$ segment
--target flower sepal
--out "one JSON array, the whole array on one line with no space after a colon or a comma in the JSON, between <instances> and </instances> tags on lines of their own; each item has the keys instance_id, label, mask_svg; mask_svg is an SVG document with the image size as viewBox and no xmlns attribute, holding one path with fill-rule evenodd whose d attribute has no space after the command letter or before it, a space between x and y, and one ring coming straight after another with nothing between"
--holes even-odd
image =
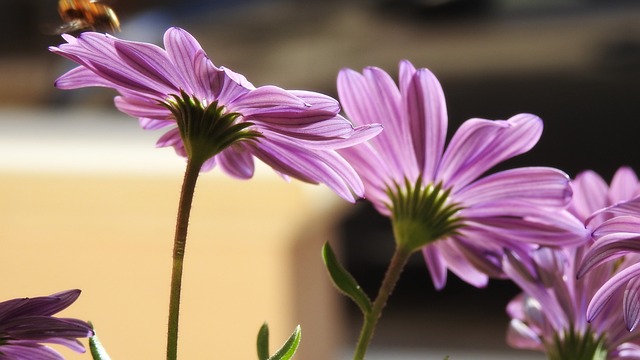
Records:
<instances>
[{"instance_id":1,"label":"flower sepal","mask_svg":"<svg viewBox=\"0 0 640 360\"><path fill-rule=\"evenodd\" d=\"M237 121L241 114L227 111L225 107L219 104L217 100L207 104L190 95L181 90L180 95L173 94L171 98L161 104L169 109L175 118L188 158L203 162L211 158L238 141L254 140L262 136L259 131L248 129L255 124L246 121L242 122Z\"/></svg>"},{"instance_id":2,"label":"flower sepal","mask_svg":"<svg viewBox=\"0 0 640 360\"><path fill-rule=\"evenodd\" d=\"M392 224L397 247L411 253L416 251L426 245L456 233L459 228L463 226L462 219L456 216L461 207L449 201L450 189L444 190L441 183L436 185L431 184L423 185L421 176L413 185L408 179L403 185L394 182L393 188L387 188L388 195L391 202L388 207L392 214Z\"/></svg>"},{"instance_id":3,"label":"flower sepal","mask_svg":"<svg viewBox=\"0 0 640 360\"><path fill-rule=\"evenodd\" d=\"M89 337L89 342L90 352L93 360L111 360L110 356L107 353L99 339L91 322L88 322L93 331L93 336Z\"/></svg>"},{"instance_id":4,"label":"flower sepal","mask_svg":"<svg viewBox=\"0 0 640 360\"><path fill-rule=\"evenodd\" d=\"M607 360L607 349L605 345L605 340L603 336L598 336L588 328L582 333L577 333L572 327L560 334L556 334L552 344L547 344L547 355L549 360Z\"/></svg>"}]
</instances>

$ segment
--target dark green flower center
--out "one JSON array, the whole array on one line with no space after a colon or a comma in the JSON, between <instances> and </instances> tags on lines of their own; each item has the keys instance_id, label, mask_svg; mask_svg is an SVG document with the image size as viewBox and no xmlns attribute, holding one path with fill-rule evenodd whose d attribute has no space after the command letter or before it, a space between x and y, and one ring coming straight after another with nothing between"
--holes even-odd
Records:
<instances>
[{"instance_id":1,"label":"dark green flower center","mask_svg":"<svg viewBox=\"0 0 640 360\"><path fill-rule=\"evenodd\" d=\"M423 184L420 176L413 185L407 178L404 184L395 183L386 190L391 201L388 206L392 214L392 220L397 247L406 249L412 252L417 250L428 244L448 236L453 235L463 226L463 219L457 216L462 207L450 200L450 189L443 189L441 184Z\"/></svg>"},{"instance_id":2,"label":"dark green flower center","mask_svg":"<svg viewBox=\"0 0 640 360\"><path fill-rule=\"evenodd\" d=\"M589 327L582 333L577 333L572 327L560 334L555 334L552 344L546 344L548 360L606 360L608 355L604 335L597 336Z\"/></svg>"},{"instance_id":3,"label":"dark green flower center","mask_svg":"<svg viewBox=\"0 0 640 360\"><path fill-rule=\"evenodd\" d=\"M215 101L208 105L182 91L180 95L171 95L171 98L161 104L171 111L176 120L188 157L203 162L219 153L226 148L239 141L254 140L262 136L258 131L250 129L253 123L244 121L237 121L241 114L233 112L227 112L226 108Z\"/></svg>"}]
</instances>

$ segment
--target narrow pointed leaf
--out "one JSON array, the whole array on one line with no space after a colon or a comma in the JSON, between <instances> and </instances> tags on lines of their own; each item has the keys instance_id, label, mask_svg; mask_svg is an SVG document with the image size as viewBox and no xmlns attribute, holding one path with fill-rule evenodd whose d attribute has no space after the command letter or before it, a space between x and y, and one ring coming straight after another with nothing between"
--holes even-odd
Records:
<instances>
[{"instance_id":1,"label":"narrow pointed leaf","mask_svg":"<svg viewBox=\"0 0 640 360\"><path fill-rule=\"evenodd\" d=\"M298 324L292 334L282 347L267 360L287 360L292 359L300 343L301 337L301 329Z\"/></svg>"},{"instance_id":2,"label":"narrow pointed leaf","mask_svg":"<svg viewBox=\"0 0 640 360\"><path fill-rule=\"evenodd\" d=\"M353 277L338 261L332 249L328 243L325 243L322 250L323 261L335 286L343 293L354 301L365 315L370 313L372 305L370 300L357 282Z\"/></svg>"},{"instance_id":3,"label":"narrow pointed leaf","mask_svg":"<svg viewBox=\"0 0 640 360\"><path fill-rule=\"evenodd\" d=\"M93 360L112 360L102 345L94 329L94 335L89 338L89 344L90 350ZM89 323L93 329L93 324Z\"/></svg>"},{"instance_id":4,"label":"narrow pointed leaf","mask_svg":"<svg viewBox=\"0 0 640 360\"><path fill-rule=\"evenodd\" d=\"M261 327L258 333L257 342L257 351L259 360L269 360L269 330L266 321Z\"/></svg>"}]
</instances>

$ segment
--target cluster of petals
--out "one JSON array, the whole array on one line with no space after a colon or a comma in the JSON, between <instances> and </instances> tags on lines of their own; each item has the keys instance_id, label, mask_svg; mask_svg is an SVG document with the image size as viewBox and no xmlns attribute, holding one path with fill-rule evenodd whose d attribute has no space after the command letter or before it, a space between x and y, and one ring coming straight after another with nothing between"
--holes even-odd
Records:
<instances>
[{"instance_id":1,"label":"cluster of petals","mask_svg":"<svg viewBox=\"0 0 640 360\"><path fill-rule=\"evenodd\" d=\"M335 150L360 143L376 135L383 129L378 125L365 124L356 128L338 113L341 108L336 100L318 93L306 91L287 91L275 86L255 87L243 76L223 67L216 67L193 36L181 28L169 28L164 35L164 49L153 44L121 40L107 34L85 32L77 37L62 35L67 43L49 49L81 65L60 77L56 82L57 88L70 89L97 86L113 88L120 94L115 99L115 106L121 111L139 119L140 126L147 130L163 129L167 130L157 143L159 147L172 146L181 156L187 156L184 143L172 112L164 104L184 92L203 105L216 103L227 113L239 114L237 121L251 123L250 130L261 134L258 140L236 142L208 160L202 168L207 171L217 165L234 178L250 179L254 172L254 157L263 161L285 177L289 176L311 183L324 183L345 199L354 201L353 193L360 197L363 192L362 182L352 168Z\"/></svg>"},{"instance_id":2,"label":"cluster of petals","mask_svg":"<svg viewBox=\"0 0 640 360\"><path fill-rule=\"evenodd\" d=\"M624 261L605 263L588 271L580 265L583 257L593 250L591 232L598 238L615 223L599 210L630 198L640 189L638 180L631 169L624 167L616 172L610 186L594 171L586 171L578 175L573 182L574 195L568 211L587 228L588 235L584 244L575 246L542 247L524 255L509 252L504 259L504 271L524 292L511 301L506 310L512 318L507 335L507 341L512 347L544 351L548 351L557 337L561 339L569 332L597 338L603 335L609 359L640 359L640 333L630 333L621 308L629 306L628 295L619 291L611 294L605 303L600 304L598 309L602 316L594 317L589 302L615 272L629 267L639 260L638 256L628 256ZM634 228L640 232L639 219ZM591 225L597 227L593 231Z\"/></svg>"},{"instance_id":3,"label":"cluster of petals","mask_svg":"<svg viewBox=\"0 0 640 360\"><path fill-rule=\"evenodd\" d=\"M607 275L607 280L594 295L587 309L587 317L590 321L594 321L601 317L608 317L612 311L620 311L621 306L624 317L624 324L629 331L635 330L640 320L640 183L635 173L630 169L625 167L618 170L612 181L611 191L607 196L607 201L602 207L591 214L588 219L589 226L593 228L593 236L594 242L585 254L577 274L579 278L591 276L592 273L603 273ZM588 189L596 198L604 194L596 188ZM618 297L623 299L622 305L612 309Z\"/></svg>"},{"instance_id":4,"label":"cluster of petals","mask_svg":"<svg viewBox=\"0 0 640 360\"><path fill-rule=\"evenodd\" d=\"M463 123L446 146L448 120L445 100L440 83L430 71L424 68L417 69L408 61L401 61L399 67L399 85L384 71L375 67L367 67L361 73L346 68L339 73L337 85L340 101L347 116L356 126L379 121L385 129L383 133L363 144L339 151L353 166L365 183L365 197L372 202L378 211L387 216L391 215L389 190L396 184L414 183L420 178L424 186L441 184L443 189L450 190L448 202L456 204L462 209L455 215L462 219L463 226L456 233L424 246L422 250L436 289L444 287L448 269L473 286L485 286L490 276L502 276L501 261L504 247L524 252L530 249L531 243L562 244L582 241L582 236L572 217L560 212L570 201L571 193L568 176L559 170L543 167L518 168L499 172L480 178L496 164L530 150L540 138L543 127L541 119L531 114L518 114L506 120L490 120L474 118Z\"/></svg>"},{"instance_id":5,"label":"cluster of petals","mask_svg":"<svg viewBox=\"0 0 640 360\"><path fill-rule=\"evenodd\" d=\"M77 352L85 352L84 346L76 339L92 336L93 332L89 324L81 320L66 318L57 318L52 316L71 305L80 296L80 290L69 290L47 296L28 298L18 298L5 301L0 303L0 359L13 360L60 360L64 359L57 351L43 344L52 344L63 345Z\"/></svg>"}]
</instances>

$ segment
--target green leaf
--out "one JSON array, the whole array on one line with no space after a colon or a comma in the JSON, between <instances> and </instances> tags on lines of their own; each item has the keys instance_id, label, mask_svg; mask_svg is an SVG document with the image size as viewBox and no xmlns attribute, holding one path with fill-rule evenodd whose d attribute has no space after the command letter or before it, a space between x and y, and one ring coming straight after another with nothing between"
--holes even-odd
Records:
<instances>
[{"instance_id":1,"label":"green leaf","mask_svg":"<svg viewBox=\"0 0 640 360\"><path fill-rule=\"evenodd\" d=\"M94 330L94 335L89 338L89 343L91 355L94 360L111 360L110 356L106 352ZM93 330L93 325L90 321L89 323Z\"/></svg>"},{"instance_id":2,"label":"green leaf","mask_svg":"<svg viewBox=\"0 0 640 360\"><path fill-rule=\"evenodd\" d=\"M269 333L268 324L265 322L261 327L258 333L257 342L257 351L259 360L269 360Z\"/></svg>"},{"instance_id":3,"label":"green leaf","mask_svg":"<svg viewBox=\"0 0 640 360\"><path fill-rule=\"evenodd\" d=\"M291 359L294 355L300 343L301 337L301 332L300 325L298 325L292 334L282 347L267 360L287 360Z\"/></svg>"},{"instance_id":4,"label":"green leaf","mask_svg":"<svg viewBox=\"0 0 640 360\"><path fill-rule=\"evenodd\" d=\"M349 297L358 305L362 312L366 315L370 313L372 305L370 300L357 282L353 277L338 261L332 249L328 243L325 243L322 249L322 254L323 260L331 278L336 288Z\"/></svg>"}]
</instances>

